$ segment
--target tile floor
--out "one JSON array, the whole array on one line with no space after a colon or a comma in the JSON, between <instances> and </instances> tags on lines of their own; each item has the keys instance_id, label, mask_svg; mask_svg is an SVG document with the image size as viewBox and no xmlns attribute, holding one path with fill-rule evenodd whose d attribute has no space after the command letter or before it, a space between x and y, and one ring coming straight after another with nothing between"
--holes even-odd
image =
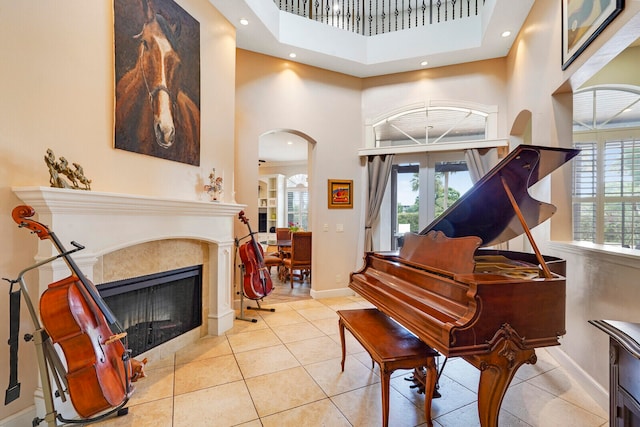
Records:
<instances>
[{"instance_id":1,"label":"tile floor","mask_svg":"<svg viewBox=\"0 0 640 427\"><path fill-rule=\"evenodd\" d=\"M175 427L212 426L278 427L289 426L381 426L380 384L377 365L373 370L369 356L347 330L347 356L345 372L340 369L341 349L335 310L370 307L360 296L315 300L308 298L308 286L296 284L292 291L289 285L278 284L266 301L276 312L245 311L245 315L259 318L257 323L236 320L233 328L223 336L209 336L163 360L149 363L146 368L147 377L136 383L136 390L130 402L128 415L103 421L95 426ZM517 373L504 399L499 420L500 426L579 427L598 427L608 425L608 416L567 374L544 349L539 349L537 365L524 365ZM440 380L442 398L433 400L434 427L478 427L476 393L479 372L461 359L449 359ZM410 388L409 371L396 371L391 383L390 426L425 426L422 395Z\"/></svg>"}]
</instances>

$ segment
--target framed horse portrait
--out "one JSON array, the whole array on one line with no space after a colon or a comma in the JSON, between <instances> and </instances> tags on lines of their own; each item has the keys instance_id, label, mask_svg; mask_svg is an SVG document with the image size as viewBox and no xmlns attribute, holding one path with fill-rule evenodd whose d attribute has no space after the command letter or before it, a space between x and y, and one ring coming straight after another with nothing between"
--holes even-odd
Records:
<instances>
[{"instance_id":1,"label":"framed horse portrait","mask_svg":"<svg viewBox=\"0 0 640 427\"><path fill-rule=\"evenodd\" d=\"M115 123L114 142L115 148L198 166L200 162L200 23L172 0L114 0L115 89Z\"/></svg>"}]
</instances>

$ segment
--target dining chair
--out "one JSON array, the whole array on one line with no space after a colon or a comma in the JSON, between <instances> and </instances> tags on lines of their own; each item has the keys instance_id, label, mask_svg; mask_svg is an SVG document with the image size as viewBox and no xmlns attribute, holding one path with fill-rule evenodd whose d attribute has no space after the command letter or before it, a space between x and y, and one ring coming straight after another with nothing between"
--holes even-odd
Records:
<instances>
[{"instance_id":1,"label":"dining chair","mask_svg":"<svg viewBox=\"0 0 640 427\"><path fill-rule=\"evenodd\" d=\"M276 238L278 242L291 241L291 237L292 233L289 228L276 228ZM279 244L278 248L281 253L282 257L288 256L290 252L290 246L284 246Z\"/></svg>"},{"instance_id":2,"label":"dining chair","mask_svg":"<svg viewBox=\"0 0 640 427\"><path fill-rule=\"evenodd\" d=\"M292 289L294 276L298 277L302 280L304 280L305 276L311 277L312 232L296 232L291 234L291 252L290 257L283 258L283 264L289 276L291 283ZM299 274L294 274L294 271L299 271Z\"/></svg>"},{"instance_id":3,"label":"dining chair","mask_svg":"<svg viewBox=\"0 0 640 427\"><path fill-rule=\"evenodd\" d=\"M289 228L276 228L276 239L280 241L285 240L291 240L291 234L292 234Z\"/></svg>"},{"instance_id":4,"label":"dining chair","mask_svg":"<svg viewBox=\"0 0 640 427\"><path fill-rule=\"evenodd\" d=\"M279 272L279 267L283 265L283 258L281 254L277 252L274 253L268 253L264 255L263 259L265 266L268 270L269 274L271 274L271 267L276 266Z\"/></svg>"}]
</instances>

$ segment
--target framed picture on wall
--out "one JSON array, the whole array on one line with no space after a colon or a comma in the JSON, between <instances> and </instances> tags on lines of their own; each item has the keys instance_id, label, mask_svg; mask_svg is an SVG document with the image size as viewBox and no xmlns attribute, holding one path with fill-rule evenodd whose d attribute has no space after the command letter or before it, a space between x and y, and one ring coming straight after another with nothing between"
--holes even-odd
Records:
<instances>
[{"instance_id":1,"label":"framed picture on wall","mask_svg":"<svg viewBox=\"0 0 640 427\"><path fill-rule=\"evenodd\" d=\"M353 208L353 180L334 180L330 179L328 182L328 209L345 208Z\"/></svg>"},{"instance_id":2,"label":"framed picture on wall","mask_svg":"<svg viewBox=\"0 0 640 427\"><path fill-rule=\"evenodd\" d=\"M562 0L562 69L565 70L624 8L624 0Z\"/></svg>"},{"instance_id":3,"label":"framed picture on wall","mask_svg":"<svg viewBox=\"0 0 640 427\"><path fill-rule=\"evenodd\" d=\"M173 0L114 0L114 40L115 62L115 120L114 147L119 149L197 166L200 162L200 23Z\"/></svg>"}]
</instances>

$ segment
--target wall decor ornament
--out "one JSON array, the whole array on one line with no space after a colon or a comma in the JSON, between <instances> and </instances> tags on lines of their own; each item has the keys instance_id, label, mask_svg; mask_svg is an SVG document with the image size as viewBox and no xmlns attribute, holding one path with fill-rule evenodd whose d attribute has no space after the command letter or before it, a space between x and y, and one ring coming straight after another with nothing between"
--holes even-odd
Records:
<instances>
[{"instance_id":1,"label":"wall decor ornament","mask_svg":"<svg viewBox=\"0 0 640 427\"><path fill-rule=\"evenodd\" d=\"M223 177L216 177L215 173L215 168L213 168L209 176L210 184L204 186L204 190L208 193L211 201L220 201L222 197L223 191Z\"/></svg>"},{"instance_id":2,"label":"wall decor ornament","mask_svg":"<svg viewBox=\"0 0 640 427\"><path fill-rule=\"evenodd\" d=\"M624 8L624 0L562 0L562 69L565 70L587 47Z\"/></svg>"},{"instance_id":3,"label":"wall decor ornament","mask_svg":"<svg viewBox=\"0 0 640 427\"><path fill-rule=\"evenodd\" d=\"M65 188L85 190L91 190L90 185L92 181L85 176L83 168L80 164L73 162L73 168L71 168L66 158L61 156L57 161L55 155L51 149L47 149L44 158L44 160L48 168L50 176L50 186L56 188Z\"/></svg>"},{"instance_id":4,"label":"wall decor ornament","mask_svg":"<svg viewBox=\"0 0 640 427\"><path fill-rule=\"evenodd\" d=\"M198 166L200 162L200 23L172 0L114 0L114 37L115 59L115 129L114 142L115 148Z\"/></svg>"},{"instance_id":5,"label":"wall decor ornament","mask_svg":"<svg viewBox=\"0 0 640 427\"><path fill-rule=\"evenodd\" d=\"M335 209L344 208L349 209L353 208L353 180L342 180L328 179L328 209Z\"/></svg>"}]
</instances>

